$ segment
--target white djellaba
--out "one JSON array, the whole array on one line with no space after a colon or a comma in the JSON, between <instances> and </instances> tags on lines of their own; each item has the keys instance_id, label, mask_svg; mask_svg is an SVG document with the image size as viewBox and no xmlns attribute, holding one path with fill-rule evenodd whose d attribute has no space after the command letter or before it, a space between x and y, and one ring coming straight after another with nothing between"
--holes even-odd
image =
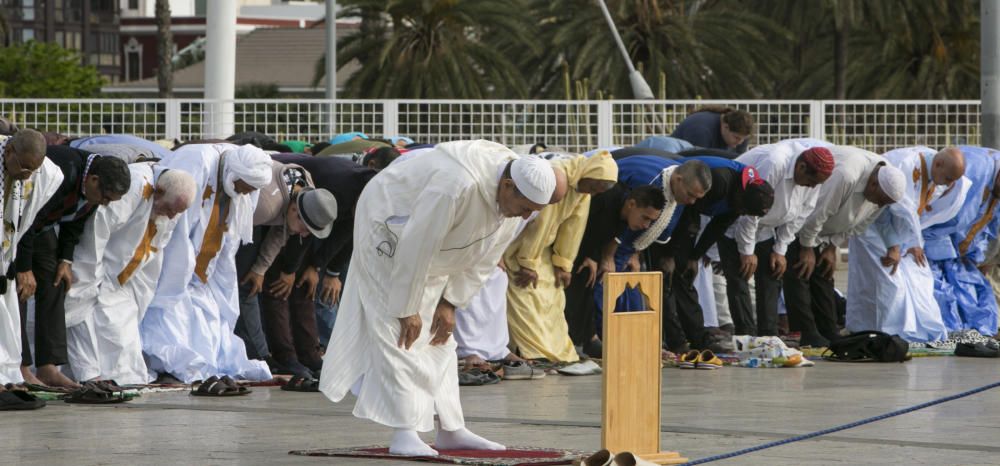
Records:
<instances>
[{"instance_id":1,"label":"white djellaba","mask_svg":"<svg viewBox=\"0 0 1000 466\"><path fill-rule=\"evenodd\" d=\"M99 208L87 221L74 254L72 269L76 282L67 294L65 302L69 362L75 380L83 381L97 379L114 380L120 384L144 384L152 381L143 358L138 327L155 291L163 262L163 252L182 213L177 214L173 219L154 213L155 191L163 173L168 171L152 163L133 163L128 166L131 173L130 190L121 200ZM196 196L192 178L180 169L163 179L180 179L172 189L190 192L173 192L163 195L168 202L178 196L193 202Z\"/></svg>"},{"instance_id":2,"label":"white djellaba","mask_svg":"<svg viewBox=\"0 0 1000 466\"><path fill-rule=\"evenodd\" d=\"M46 203L56 193L64 178L61 169L46 157L41 167L25 181L9 181L4 174L5 165L0 159L0 214L3 224L0 230L0 268L6 270L15 260L18 241L33 223L37 214ZM9 279L6 291L0 295L0 384L24 382L21 371L21 337L20 314L15 282ZM10 138L0 135L0 156L4 152L6 144L10 143ZM10 197L1 195L8 189L7 182L15 183L9 189Z\"/></svg>"},{"instance_id":3,"label":"white djellaba","mask_svg":"<svg viewBox=\"0 0 1000 466\"><path fill-rule=\"evenodd\" d=\"M393 454L434 455L438 452L422 442L417 433L433 430L435 413L440 423L436 444L437 448L505 449L500 445L481 438L466 429L459 397L455 338L449 338L444 345L431 345L430 327L438 301L443 298L458 308L466 308L498 264L503 251L513 238L521 219L504 217L499 208L498 187L504 167L517 156L503 145L481 140L444 143L418 157L391 164L366 186L356 208L353 254L337 320L324 359L320 389L333 402L341 401L349 390L358 395L353 414L396 429L390 450ZM512 163L511 174L520 193L537 204L547 204L555 187L555 179L550 163L530 156ZM423 324L419 336L409 349L399 348L400 318L419 314Z\"/></svg>"},{"instance_id":4,"label":"white djellaba","mask_svg":"<svg viewBox=\"0 0 1000 466\"><path fill-rule=\"evenodd\" d=\"M269 183L272 175L272 159L255 146L237 146L230 144L195 144L181 147L159 163L166 168L183 170L191 174L197 187L196 204L182 214L164 251L164 261L154 296L141 323L142 346L152 372L170 374L186 383L222 375L251 380L268 380L272 377L265 362L247 359L244 343L233 332L239 313L235 253L240 244L252 242L252 217L260 189ZM247 194L238 194L234 189L238 179L257 189Z\"/></svg>"}]
</instances>

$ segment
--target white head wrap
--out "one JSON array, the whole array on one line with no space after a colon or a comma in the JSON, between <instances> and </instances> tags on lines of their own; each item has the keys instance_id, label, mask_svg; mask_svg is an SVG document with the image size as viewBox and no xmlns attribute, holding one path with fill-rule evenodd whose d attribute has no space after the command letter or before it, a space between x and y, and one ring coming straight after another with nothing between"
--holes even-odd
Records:
<instances>
[{"instance_id":1,"label":"white head wrap","mask_svg":"<svg viewBox=\"0 0 1000 466\"><path fill-rule=\"evenodd\" d=\"M543 205L548 204L555 189L556 179L552 166L549 162L537 156L525 156L513 161L511 168L511 176L518 190L532 202Z\"/></svg>"},{"instance_id":2,"label":"white head wrap","mask_svg":"<svg viewBox=\"0 0 1000 466\"><path fill-rule=\"evenodd\" d=\"M905 195L906 187L906 179L904 174L898 168L888 165L882 165L878 172L878 180L880 188L896 203Z\"/></svg>"},{"instance_id":3,"label":"white head wrap","mask_svg":"<svg viewBox=\"0 0 1000 466\"><path fill-rule=\"evenodd\" d=\"M253 231L253 215L254 209L253 200L249 194L244 195L238 194L235 190L235 180L241 180L258 189L265 187L271 182L272 174L272 159L261 149L251 145L245 145L224 152L224 173L223 178L224 188L231 200L230 213L228 221L230 231L244 243L252 243Z\"/></svg>"}]
</instances>

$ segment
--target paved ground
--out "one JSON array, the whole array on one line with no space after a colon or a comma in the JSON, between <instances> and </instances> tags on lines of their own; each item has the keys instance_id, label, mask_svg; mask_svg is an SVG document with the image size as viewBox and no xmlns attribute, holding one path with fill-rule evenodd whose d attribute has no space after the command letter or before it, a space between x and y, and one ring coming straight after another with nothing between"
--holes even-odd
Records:
<instances>
[{"instance_id":1,"label":"paved ground","mask_svg":"<svg viewBox=\"0 0 1000 466\"><path fill-rule=\"evenodd\" d=\"M274 388L259 388L247 398L195 398L183 393L150 394L121 407L94 407L54 403L40 411L0 414L0 465L183 464L293 464L300 465L351 464L378 466L399 463L288 456L287 450L365 445L386 441L389 430L352 418L350 402L332 405L321 394L287 393ZM665 445L695 459L834 426L963 391L1000 380L997 361L942 357L916 359L905 364L841 364L821 362L809 369L757 369L727 368L717 371L664 370L662 437ZM922 464L947 465L1000 465L1000 389L815 440L800 442L717 463L733 465ZM597 449L600 436L600 377L574 378L551 376L539 381L506 382L493 386L463 389L462 395L470 427L485 436L508 444L583 449Z\"/></svg>"}]
</instances>

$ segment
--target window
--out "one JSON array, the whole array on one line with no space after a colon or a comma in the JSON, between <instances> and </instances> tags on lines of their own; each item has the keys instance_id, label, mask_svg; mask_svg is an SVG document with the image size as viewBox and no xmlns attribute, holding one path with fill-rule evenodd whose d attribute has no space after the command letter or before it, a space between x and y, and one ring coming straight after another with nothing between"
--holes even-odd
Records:
<instances>
[{"instance_id":1,"label":"window","mask_svg":"<svg viewBox=\"0 0 1000 466\"><path fill-rule=\"evenodd\" d=\"M21 30L22 34L21 39L22 42L27 42L35 39L35 33L34 29L30 28L26 28Z\"/></svg>"},{"instance_id":2,"label":"window","mask_svg":"<svg viewBox=\"0 0 1000 466\"><path fill-rule=\"evenodd\" d=\"M126 80L131 81L142 80L142 72L141 53L138 51L130 51L126 53L125 64Z\"/></svg>"},{"instance_id":3,"label":"window","mask_svg":"<svg viewBox=\"0 0 1000 466\"><path fill-rule=\"evenodd\" d=\"M128 3L128 9L131 10L138 10L139 8L139 0L129 0Z\"/></svg>"},{"instance_id":4,"label":"window","mask_svg":"<svg viewBox=\"0 0 1000 466\"><path fill-rule=\"evenodd\" d=\"M64 31L55 31L54 35L54 39L55 43L64 48L68 48L66 43L66 39Z\"/></svg>"},{"instance_id":5,"label":"window","mask_svg":"<svg viewBox=\"0 0 1000 466\"><path fill-rule=\"evenodd\" d=\"M35 18L35 13L34 0L22 0L22 19L25 21L33 21Z\"/></svg>"},{"instance_id":6,"label":"window","mask_svg":"<svg viewBox=\"0 0 1000 466\"><path fill-rule=\"evenodd\" d=\"M66 0L54 0L54 18L55 22L60 22L60 23L65 21L65 12Z\"/></svg>"}]
</instances>

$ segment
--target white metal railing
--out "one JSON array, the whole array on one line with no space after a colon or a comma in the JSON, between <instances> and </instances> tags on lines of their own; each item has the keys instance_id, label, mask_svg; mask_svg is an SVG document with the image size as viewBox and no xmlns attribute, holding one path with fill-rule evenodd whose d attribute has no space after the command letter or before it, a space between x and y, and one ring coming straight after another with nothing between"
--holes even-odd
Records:
<instances>
[{"instance_id":1,"label":"white metal railing","mask_svg":"<svg viewBox=\"0 0 1000 466\"><path fill-rule=\"evenodd\" d=\"M463 100L337 100L333 113L328 99L211 101L203 99L0 99L0 115L14 119L20 126L74 136L107 133L128 133L152 139L192 140L224 137L234 132L259 131L279 139L325 140L337 132L361 131L374 137L404 135L419 141L431 143L455 139L486 138L510 145L540 142L578 152L602 146L630 145L650 135L667 134L690 112L705 104L725 104L753 113L757 126L754 145L795 137L813 137L839 144L854 145L878 152L909 145L941 146L980 143L980 101L942 101L702 100L640 101L617 100L591 101L509 100L487 101Z\"/></svg>"}]
</instances>

